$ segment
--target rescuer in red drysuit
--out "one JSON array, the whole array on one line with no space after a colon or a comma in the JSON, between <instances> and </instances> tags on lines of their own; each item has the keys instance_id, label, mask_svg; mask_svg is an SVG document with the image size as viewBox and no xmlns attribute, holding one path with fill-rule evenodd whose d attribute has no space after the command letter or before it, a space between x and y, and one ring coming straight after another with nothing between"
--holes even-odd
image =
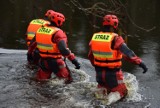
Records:
<instances>
[{"instance_id":1,"label":"rescuer in red drysuit","mask_svg":"<svg viewBox=\"0 0 160 108\"><path fill-rule=\"evenodd\" d=\"M53 10L48 10L45 14L45 15L44 19L35 19L30 22L27 28L26 37L26 43L29 48L29 44L30 45L32 39L34 38L37 31L40 27L49 25L50 23L50 21L48 21L48 18L51 12L53 12ZM32 48L32 53L31 51L27 53L27 61L28 59L29 64L33 64L37 65L40 58L39 52L37 48L35 47L37 46L33 46L33 47L30 47L30 49Z\"/></svg>"},{"instance_id":2,"label":"rescuer in red drysuit","mask_svg":"<svg viewBox=\"0 0 160 108\"><path fill-rule=\"evenodd\" d=\"M95 68L96 74L96 80L98 83L98 88L105 88L107 89L108 97L107 96L108 101L108 105L120 99L126 95L127 91L127 89L125 84L123 81L123 74L121 69L122 63L121 59L123 54L124 59L128 61L134 63L132 64L138 65L144 70L143 73L147 72L148 69L144 63L141 59L142 58L137 57L133 51L129 49L125 43L124 42L123 38L116 33L114 33L114 30L116 30L118 26L118 21L119 23L117 16L113 15L105 15L103 19L103 29L101 32L95 33L94 33L92 38L89 44L90 48L90 50L88 56L91 63ZM112 96L117 97L115 98L111 98Z\"/></svg>"},{"instance_id":3,"label":"rescuer in red drysuit","mask_svg":"<svg viewBox=\"0 0 160 108\"><path fill-rule=\"evenodd\" d=\"M72 77L71 76L70 71L67 66L63 58L68 58L76 67L76 69L80 69L80 64L77 60L75 56L69 49L67 43L67 37L63 30L61 29L60 28L65 20L65 18L63 14L56 12L52 12L49 17L51 22L52 23L48 26L40 27L36 33L35 39L34 37L31 44L31 48L32 47L36 46L38 48L41 58L39 64L40 67L37 73L36 79L40 80L52 78L51 77L52 72L59 78L64 78L66 83L70 83L72 81ZM28 50L31 51L32 51L32 49Z\"/></svg>"}]
</instances>

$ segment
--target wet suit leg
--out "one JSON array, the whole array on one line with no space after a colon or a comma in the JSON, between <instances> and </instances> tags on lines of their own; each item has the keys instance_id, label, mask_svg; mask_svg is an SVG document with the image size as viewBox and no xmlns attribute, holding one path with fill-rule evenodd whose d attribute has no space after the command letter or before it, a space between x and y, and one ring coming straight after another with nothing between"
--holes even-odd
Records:
<instances>
[{"instance_id":1,"label":"wet suit leg","mask_svg":"<svg viewBox=\"0 0 160 108\"><path fill-rule=\"evenodd\" d=\"M126 93L127 91L125 84L123 82L123 75L121 70L119 69L112 69L99 67L95 67L96 71L96 79L98 83L98 87L100 88L104 88L103 87L107 89L107 92L113 92L118 91L120 94L122 98Z\"/></svg>"},{"instance_id":2,"label":"wet suit leg","mask_svg":"<svg viewBox=\"0 0 160 108\"><path fill-rule=\"evenodd\" d=\"M51 69L53 73L54 71L54 75L55 73L57 77L66 79L66 81L71 80L72 80L71 76L70 75L69 70L68 70L64 61L65 60L59 59L51 59L47 60L49 68L50 68L50 71Z\"/></svg>"},{"instance_id":3,"label":"wet suit leg","mask_svg":"<svg viewBox=\"0 0 160 108\"><path fill-rule=\"evenodd\" d=\"M117 86L111 89L111 92L115 92L118 91L119 92L121 97L124 97L127 93L127 88L124 82L120 82L123 81L123 76L124 78L122 71L120 70L116 72L116 76L117 80L119 80L120 81Z\"/></svg>"},{"instance_id":4,"label":"wet suit leg","mask_svg":"<svg viewBox=\"0 0 160 108\"><path fill-rule=\"evenodd\" d=\"M116 76L116 71L115 70L102 67L95 67L96 73L96 79L99 85L104 86L102 87L112 88L116 87L118 84Z\"/></svg>"},{"instance_id":5,"label":"wet suit leg","mask_svg":"<svg viewBox=\"0 0 160 108\"><path fill-rule=\"evenodd\" d=\"M46 60L44 59L40 59L39 64L39 69L37 73L36 77L38 80L49 79L51 78L52 71L48 68L48 65Z\"/></svg>"},{"instance_id":6,"label":"wet suit leg","mask_svg":"<svg viewBox=\"0 0 160 108\"><path fill-rule=\"evenodd\" d=\"M97 88L99 88L103 91L99 91L105 95L106 94L107 94L106 86L105 77L105 72L103 68L101 67L96 67L98 66L95 67L96 73L96 78L97 84L98 82ZM99 94L99 93L98 92L98 94Z\"/></svg>"}]
</instances>

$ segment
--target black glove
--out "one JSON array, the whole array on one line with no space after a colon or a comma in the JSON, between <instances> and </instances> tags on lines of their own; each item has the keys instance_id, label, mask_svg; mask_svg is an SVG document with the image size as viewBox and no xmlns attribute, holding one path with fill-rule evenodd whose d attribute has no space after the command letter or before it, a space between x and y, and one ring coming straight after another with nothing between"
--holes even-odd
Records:
<instances>
[{"instance_id":1,"label":"black glove","mask_svg":"<svg viewBox=\"0 0 160 108\"><path fill-rule=\"evenodd\" d=\"M142 61L139 65L139 67L140 67L144 70L143 73L145 73L149 70L148 69L144 63Z\"/></svg>"},{"instance_id":2,"label":"black glove","mask_svg":"<svg viewBox=\"0 0 160 108\"><path fill-rule=\"evenodd\" d=\"M80 69L80 63L75 59L71 61L73 62L72 63L76 66L75 69Z\"/></svg>"}]
</instances>

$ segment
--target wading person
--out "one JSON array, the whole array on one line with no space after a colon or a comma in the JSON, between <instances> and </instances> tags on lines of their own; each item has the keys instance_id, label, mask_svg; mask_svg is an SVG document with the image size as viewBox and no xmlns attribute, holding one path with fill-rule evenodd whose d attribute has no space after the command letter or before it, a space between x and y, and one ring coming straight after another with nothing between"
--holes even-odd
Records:
<instances>
[{"instance_id":1,"label":"wading person","mask_svg":"<svg viewBox=\"0 0 160 108\"><path fill-rule=\"evenodd\" d=\"M69 49L67 43L67 37L63 30L61 29L60 29L64 22L65 22L65 18L64 15L58 12L51 12L51 13L49 16L51 24L48 26L40 27L36 33L36 35L34 39L33 37L33 41L36 41L31 44L31 46L37 43L37 47L39 51L41 57L40 59L39 66L40 66L38 71L37 74L36 78L39 80L47 79L51 78L52 71L58 78L62 78L65 79L65 83L70 83L72 80L72 78L69 70L63 58L67 58L75 65L76 69L80 69L80 64L77 60L75 56Z\"/></svg>"},{"instance_id":2,"label":"wading person","mask_svg":"<svg viewBox=\"0 0 160 108\"><path fill-rule=\"evenodd\" d=\"M121 62L122 57L126 58L124 59L136 65L138 65L144 70L143 73L147 72L148 69L144 63L141 59L142 58L137 57L133 51L129 49L125 43L124 42L123 38L116 33L114 31L117 29L119 21L118 20L117 16L113 15L105 15L103 19L103 29L101 32L95 33L94 33L92 38L89 44L90 48L90 50L88 56L92 65L95 67L96 75L96 80L98 83L98 88L105 88L107 91L107 98L108 102L106 104L108 105L119 100L124 97L127 93L127 89L126 86L123 81L123 74L121 69L122 65L122 60Z\"/></svg>"},{"instance_id":3,"label":"wading person","mask_svg":"<svg viewBox=\"0 0 160 108\"><path fill-rule=\"evenodd\" d=\"M37 31L40 27L49 25L50 23L50 21L48 21L48 18L51 12L53 12L53 10L48 10L45 14L45 15L44 19L35 19L30 22L27 29L26 36L26 43L28 47L27 59L30 65L31 64L37 64L39 59L40 59L39 52L36 48L36 45L31 47L29 47L30 44L32 39L33 39Z\"/></svg>"}]
</instances>

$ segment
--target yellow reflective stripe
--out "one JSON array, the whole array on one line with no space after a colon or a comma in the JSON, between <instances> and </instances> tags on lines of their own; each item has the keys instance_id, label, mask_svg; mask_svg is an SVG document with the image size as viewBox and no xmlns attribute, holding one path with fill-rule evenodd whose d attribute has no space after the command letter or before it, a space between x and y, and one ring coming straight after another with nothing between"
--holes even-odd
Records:
<instances>
[{"instance_id":1,"label":"yellow reflective stripe","mask_svg":"<svg viewBox=\"0 0 160 108\"><path fill-rule=\"evenodd\" d=\"M92 52L96 54L107 55L112 55L114 53L110 52L104 52L96 51L92 50Z\"/></svg>"},{"instance_id":2,"label":"yellow reflective stripe","mask_svg":"<svg viewBox=\"0 0 160 108\"><path fill-rule=\"evenodd\" d=\"M53 50L53 46L51 44L47 44L37 43L37 48L47 50Z\"/></svg>"},{"instance_id":3,"label":"yellow reflective stripe","mask_svg":"<svg viewBox=\"0 0 160 108\"><path fill-rule=\"evenodd\" d=\"M27 32L28 35L35 35L35 32Z\"/></svg>"},{"instance_id":4,"label":"yellow reflective stripe","mask_svg":"<svg viewBox=\"0 0 160 108\"><path fill-rule=\"evenodd\" d=\"M96 51L92 51L94 56L97 57L110 58L114 57L113 56L113 53L111 52L102 52Z\"/></svg>"},{"instance_id":5,"label":"yellow reflective stripe","mask_svg":"<svg viewBox=\"0 0 160 108\"><path fill-rule=\"evenodd\" d=\"M38 19L31 21L30 25L31 24L43 25L47 23L46 21L39 19Z\"/></svg>"},{"instance_id":6,"label":"yellow reflective stripe","mask_svg":"<svg viewBox=\"0 0 160 108\"><path fill-rule=\"evenodd\" d=\"M94 53L92 54L96 57L107 58L112 58L114 56L112 55L106 55L94 54Z\"/></svg>"},{"instance_id":7,"label":"yellow reflective stripe","mask_svg":"<svg viewBox=\"0 0 160 108\"><path fill-rule=\"evenodd\" d=\"M48 50L52 50L54 48L52 47L45 46L39 45L37 45L37 48L42 49Z\"/></svg>"},{"instance_id":8,"label":"yellow reflective stripe","mask_svg":"<svg viewBox=\"0 0 160 108\"><path fill-rule=\"evenodd\" d=\"M37 33L43 34L47 34L51 35L55 30L51 28L46 27L42 27L38 29Z\"/></svg>"},{"instance_id":9,"label":"yellow reflective stripe","mask_svg":"<svg viewBox=\"0 0 160 108\"><path fill-rule=\"evenodd\" d=\"M111 41L112 37L113 36L109 34L99 33L100 34L95 34L93 35L92 40L96 41L109 42Z\"/></svg>"},{"instance_id":10,"label":"yellow reflective stripe","mask_svg":"<svg viewBox=\"0 0 160 108\"><path fill-rule=\"evenodd\" d=\"M36 35L28 35L28 38L32 38Z\"/></svg>"},{"instance_id":11,"label":"yellow reflective stripe","mask_svg":"<svg viewBox=\"0 0 160 108\"><path fill-rule=\"evenodd\" d=\"M30 34L28 34L29 39L30 38L32 38L36 35Z\"/></svg>"},{"instance_id":12,"label":"yellow reflective stripe","mask_svg":"<svg viewBox=\"0 0 160 108\"><path fill-rule=\"evenodd\" d=\"M27 32L27 34L29 38L33 38L35 35L35 33L33 32Z\"/></svg>"}]
</instances>

